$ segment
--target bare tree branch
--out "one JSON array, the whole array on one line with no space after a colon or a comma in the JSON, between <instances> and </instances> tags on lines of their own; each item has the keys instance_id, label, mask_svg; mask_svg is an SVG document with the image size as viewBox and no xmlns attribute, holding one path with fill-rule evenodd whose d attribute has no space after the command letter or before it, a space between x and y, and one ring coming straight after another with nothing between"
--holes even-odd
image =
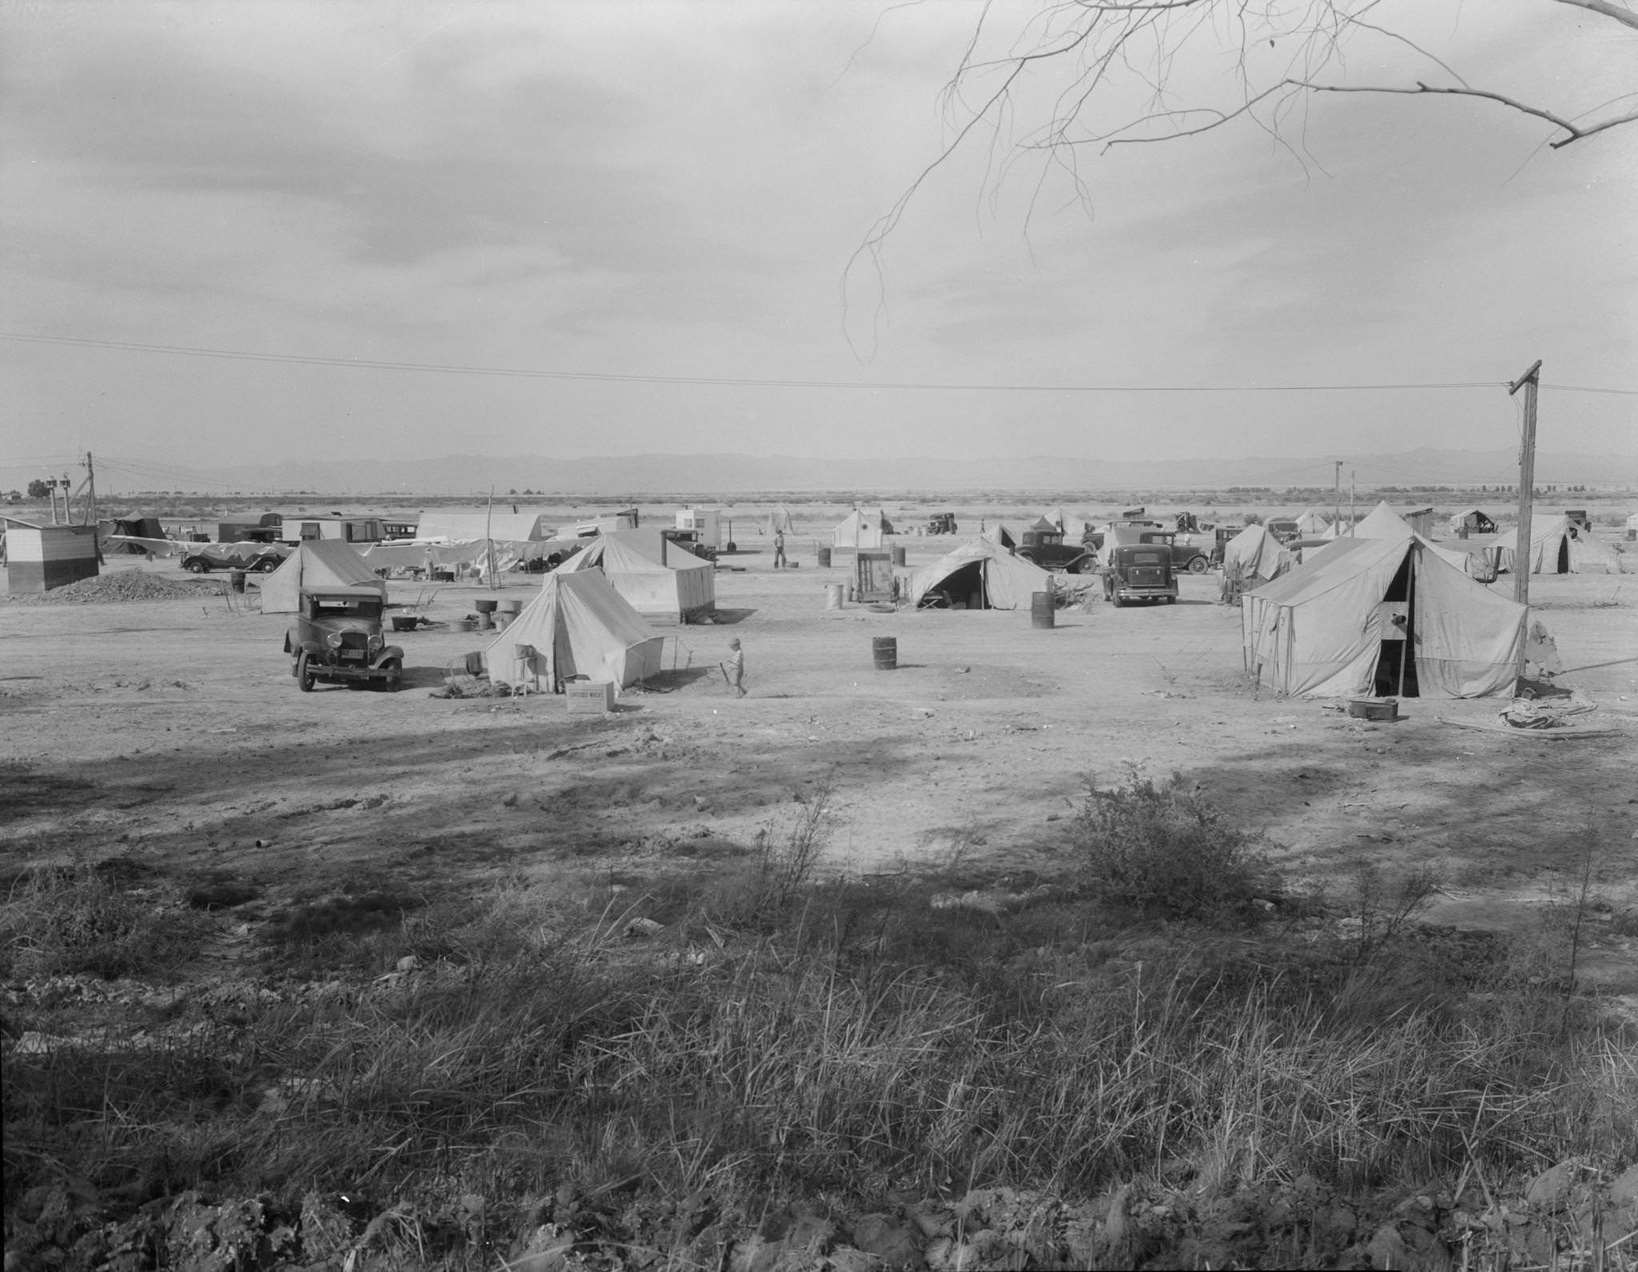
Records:
<instances>
[{"instance_id":1,"label":"bare tree branch","mask_svg":"<svg viewBox=\"0 0 1638 1272\"><path fill-rule=\"evenodd\" d=\"M1607 0L1557 0L1557 2L1586 9L1638 30L1638 11L1624 8Z\"/></svg>"}]
</instances>

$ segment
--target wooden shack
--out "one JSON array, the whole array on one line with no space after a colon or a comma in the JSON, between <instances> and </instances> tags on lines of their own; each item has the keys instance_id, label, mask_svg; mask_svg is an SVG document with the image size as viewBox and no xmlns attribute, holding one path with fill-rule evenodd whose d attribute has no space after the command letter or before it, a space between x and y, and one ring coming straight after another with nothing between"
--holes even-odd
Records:
<instances>
[{"instance_id":1,"label":"wooden shack","mask_svg":"<svg viewBox=\"0 0 1638 1272\"><path fill-rule=\"evenodd\" d=\"M5 554L9 588L13 594L42 592L99 575L96 529L94 525L43 526L7 517L5 521Z\"/></svg>"}]
</instances>

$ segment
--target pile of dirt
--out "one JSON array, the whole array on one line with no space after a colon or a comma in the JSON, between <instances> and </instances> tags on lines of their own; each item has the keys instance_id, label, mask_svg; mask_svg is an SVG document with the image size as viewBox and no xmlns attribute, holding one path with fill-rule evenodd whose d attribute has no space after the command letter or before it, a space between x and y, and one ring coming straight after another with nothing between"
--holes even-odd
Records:
<instances>
[{"instance_id":1,"label":"pile of dirt","mask_svg":"<svg viewBox=\"0 0 1638 1272\"><path fill-rule=\"evenodd\" d=\"M176 581L138 570L122 570L103 574L39 594L12 595L11 602L28 604L91 604L176 599L194 599L223 595L224 585L220 580L204 580L197 582Z\"/></svg>"}]
</instances>

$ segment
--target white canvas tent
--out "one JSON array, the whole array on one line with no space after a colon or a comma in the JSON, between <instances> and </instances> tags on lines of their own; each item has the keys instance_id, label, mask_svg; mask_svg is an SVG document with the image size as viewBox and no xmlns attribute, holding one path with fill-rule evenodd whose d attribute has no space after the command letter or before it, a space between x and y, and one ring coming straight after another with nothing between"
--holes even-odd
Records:
<instances>
[{"instance_id":1,"label":"white canvas tent","mask_svg":"<svg viewBox=\"0 0 1638 1272\"><path fill-rule=\"evenodd\" d=\"M1242 602L1242 634L1246 671L1277 692L1305 696L1343 696L1383 691L1399 696L1475 697L1512 692L1524 647L1528 609L1482 586L1432 550L1432 545L1408 530L1397 538L1342 538L1283 577L1247 593ZM1397 682L1400 655L1404 656L1405 684ZM1386 670L1391 680L1385 688L1378 676ZM1394 625L1396 615L1405 621L1402 630Z\"/></svg>"},{"instance_id":2,"label":"white canvas tent","mask_svg":"<svg viewBox=\"0 0 1638 1272\"><path fill-rule=\"evenodd\" d=\"M1062 533L1066 542L1073 543L1082 543L1085 534L1091 527L1090 523L1084 516L1066 513L1061 505L1045 513L1046 518L1054 523Z\"/></svg>"},{"instance_id":3,"label":"white canvas tent","mask_svg":"<svg viewBox=\"0 0 1638 1272\"><path fill-rule=\"evenodd\" d=\"M1309 538L1322 536L1331 523L1330 519L1315 509L1310 509L1305 511L1296 518L1297 528L1300 536Z\"/></svg>"},{"instance_id":4,"label":"white canvas tent","mask_svg":"<svg viewBox=\"0 0 1638 1272\"><path fill-rule=\"evenodd\" d=\"M715 609L715 578L713 565L650 529L607 532L591 540L581 551L558 567L558 574L600 569L612 587L648 622L685 623L705 617Z\"/></svg>"},{"instance_id":5,"label":"white canvas tent","mask_svg":"<svg viewBox=\"0 0 1638 1272\"><path fill-rule=\"evenodd\" d=\"M274 572L260 578L259 586L262 613L297 613L300 608L300 594L303 588L316 589L356 587L374 592L385 602L387 595L387 583L372 572L371 568L351 545L341 540L309 540L301 543Z\"/></svg>"},{"instance_id":6,"label":"white canvas tent","mask_svg":"<svg viewBox=\"0 0 1638 1272\"><path fill-rule=\"evenodd\" d=\"M664 637L651 629L600 572L590 570L579 574L558 572L546 576L540 592L483 652L490 679L514 685L537 683L550 691L577 676L623 688L661 671Z\"/></svg>"},{"instance_id":7,"label":"white canvas tent","mask_svg":"<svg viewBox=\"0 0 1638 1272\"><path fill-rule=\"evenodd\" d=\"M1475 507L1455 513L1449 518L1448 527L1451 534L1460 534L1464 529L1470 533L1483 534L1495 533L1498 527L1494 519L1482 510Z\"/></svg>"},{"instance_id":8,"label":"white canvas tent","mask_svg":"<svg viewBox=\"0 0 1638 1272\"><path fill-rule=\"evenodd\" d=\"M776 533L782 533L789 535L793 533L793 524L791 514L783 504L768 512L766 527L766 533L771 536Z\"/></svg>"},{"instance_id":9,"label":"white canvas tent","mask_svg":"<svg viewBox=\"0 0 1638 1272\"><path fill-rule=\"evenodd\" d=\"M1295 564L1295 555L1281 545L1275 536L1262 524L1247 525L1224 545L1223 559L1225 572L1230 573L1237 569L1246 586L1253 586L1255 581L1273 580L1288 571Z\"/></svg>"},{"instance_id":10,"label":"white canvas tent","mask_svg":"<svg viewBox=\"0 0 1638 1272\"><path fill-rule=\"evenodd\" d=\"M1410 524L1393 511L1385 502L1381 502L1354 527L1353 537L1372 539L1393 539L1412 532Z\"/></svg>"},{"instance_id":11,"label":"white canvas tent","mask_svg":"<svg viewBox=\"0 0 1638 1272\"><path fill-rule=\"evenodd\" d=\"M912 606L932 605L941 599L968 609L1016 609L1030 605L1031 593L1051 591L1052 574L1028 561L1015 556L990 537L980 536L916 571L911 575L909 599Z\"/></svg>"},{"instance_id":12,"label":"white canvas tent","mask_svg":"<svg viewBox=\"0 0 1638 1272\"><path fill-rule=\"evenodd\" d=\"M1530 553L1532 574L1593 573L1620 573L1620 559L1613 548L1593 538L1589 533L1574 526L1566 516L1546 516L1532 523Z\"/></svg>"},{"instance_id":13,"label":"white canvas tent","mask_svg":"<svg viewBox=\"0 0 1638 1272\"><path fill-rule=\"evenodd\" d=\"M833 547L871 550L882 548L885 534L892 533L891 523L887 519L884 511L879 509L872 514L856 508L840 523L832 531Z\"/></svg>"}]
</instances>

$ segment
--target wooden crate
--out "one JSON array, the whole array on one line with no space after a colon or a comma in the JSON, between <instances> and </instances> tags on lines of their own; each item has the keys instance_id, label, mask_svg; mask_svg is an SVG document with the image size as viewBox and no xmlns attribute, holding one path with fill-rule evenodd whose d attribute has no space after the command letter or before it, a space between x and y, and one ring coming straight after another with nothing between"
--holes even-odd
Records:
<instances>
[{"instance_id":1,"label":"wooden crate","mask_svg":"<svg viewBox=\"0 0 1638 1272\"><path fill-rule=\"evenodd\" d=\"M607 682L569 681L564 686L568 715L601 715L612 711L614 703L614 684Z\"/></svg>"}]
</instances>

